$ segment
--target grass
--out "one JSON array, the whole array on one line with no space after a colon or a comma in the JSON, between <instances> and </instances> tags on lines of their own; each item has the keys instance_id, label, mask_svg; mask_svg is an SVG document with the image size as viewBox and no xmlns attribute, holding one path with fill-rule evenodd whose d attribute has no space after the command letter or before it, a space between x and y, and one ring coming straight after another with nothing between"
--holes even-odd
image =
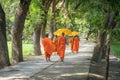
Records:
<instances>
[{"instance_id":1,"label":"grass","mask_svg":"<svg viewBox=\"0 0 120 80\"><path fill-rule=\"evenodd\" d=\"M115 56L120 58L120 42L116 43L112 43L111 48L113 52L113 53Z\"/></svg>"},{"instance_id":2,"label":"grass","mask_svg":"<svg viewBox=\"0 0 120 80\"><path fill-rule=\"evenodd\" d=\"M23 56L32 55L33 53L33 44L31 43L23 43ZM10 59L12 58L12 49L11 42L8 42L8 48Z\"/></svg>"}]
</instances>

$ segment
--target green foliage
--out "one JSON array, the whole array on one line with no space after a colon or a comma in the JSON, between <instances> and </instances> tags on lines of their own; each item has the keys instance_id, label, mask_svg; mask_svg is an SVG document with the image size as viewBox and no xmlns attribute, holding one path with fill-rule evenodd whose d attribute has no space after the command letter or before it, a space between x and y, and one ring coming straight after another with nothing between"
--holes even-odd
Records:
<instances>
[{"instance_id":1,"label":"green foliage","mask_svg":"<svg viewBox=\"0 0 120 80\"><path fill-rule=\"evenodd\" d=\"M112 51L115 56L120 58L120 42L113 42L111 45L111 47Z\"/></svg>"},{"instance_id":2,"label":"green foliage","mask_svg":"<svg viewBox=\"0 0 120 80\"><path fill-rule=\"evenodd\" d=\"M58 8L55 10L55 18L57 30L59 28L66 27L68 23L69 27L71 30L80 31L81 35L86 35L86 34L90 29L91 31L91 37L96 36L98 29L100 29L103 25L102 26L105 16L105 11L109 8L113 9L114 10L119 10L120 5L120 1L118 0L65 0L65 2L61 9L60 4L62 4L62 0L57 4L56 8ZM41 3L41 0L32 0L29 10L27 18L25 24L24 34L23 35L26 39L30 39L31 37L31 36L36 28L40 27L41 23L42 24L41 20L42 21L44 15L41 14L43 14L45 9L46 9ZM6 15L7 33L7 37L10 41L10 31L13 24L13 23L15 16L15 11L19 4L19 0L13 1L15 0L0 0L5 10ZM53 12L52 14L50 10L51 9L47 10L49 15L47 18L48 24L47 26L49 26L49 21L50 23L51 18L54 18L50 15L54 15ZM117 30L116 28L113 33L114 39L117 38L119 33L119 29ZM116 21L119 21L120 18L118 17L117 16ZM50 28L46 28L48 29ZM45 30L47 31L49 30Z\"/></svg>"},{"instance_id":3,"label":"green foliage","mask_svg":"<svg viewBox=\"0 0 120 80\"><path fill-rule=\"evenodd\" d=\"M118 0L109 0L108 3L110 7L114 10L120 10L120 1Z\"/></svg>"},{"instance_id":4,"label":"green foliage","mask_svg":"<svg viewBox=\"0 0 120 80\"><path fill-rule=\"evenodd\" d=\"M42 17L41 19L42 10L40 8L40 1L38 0L32 0L31 3L29 10L29 14L28 15L25 23L24 34L25 39L30 39L31 37L31 36L36 28L40 27L41 21Z\"/></svg>"},{"instance_id":5,"label":"green foliage","mask_svg":"<svg viewBox=\"0 0 120 80\"><path fill-rule=\"evenodd\" d=\"M13 22L15 17L16 8L18 7L19 1L7 0L6 0L2 3L6 16L6 25L7 35L7 39L10 40L11 40L11 27L13 26Z\"/></svg>"},{"instance_id":6,"label":"green foliage","mask_svg":"<svg viewBox=\"0 0 120 80\"><path fill-rule=\"evenodd\" d=\"M69 7L71 7L69 11L71 12L73 18L75 18L74 21L75 19L74 23L75 22L73 26L71 27L73 31L74 30L80 31L81 35L86 36L87 32L90 31L91 31L90 36L91 38L96 37L96 35L98 31L98 28L99 30L102 26L104 19L104 13L103 15L101 4L102 6L102 2L98 0L91 1L87 0L89 1L83 1L82 3L82 0L78 0L76 4L74 3L70 3L73 4ZM80 3L79 8L75 9L77 5L78 4Z\"/></svg>"},{"instance_id":7,"label":"green foliage","mask_svg":"<svg viewBox=\"0 0 120 80\"><path fill-rule=\"evenodd\" d=\"M113 31L112 35L112 39L117 42L118 41L120 41L120 36L119 38L120 34L120 28L115 28Z\"/></svg>"}]
</instances>

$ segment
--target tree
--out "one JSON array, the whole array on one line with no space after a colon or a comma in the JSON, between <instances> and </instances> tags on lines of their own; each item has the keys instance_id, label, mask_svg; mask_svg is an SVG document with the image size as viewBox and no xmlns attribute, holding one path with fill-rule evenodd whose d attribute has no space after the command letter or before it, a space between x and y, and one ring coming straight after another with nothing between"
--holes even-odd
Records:
<instances>
[{"instance_id":1,"label":"tree","mask_svg":"<svg viewBox=\"0 0 120 80\"><path fill-rule=\"evenodd\" d=\"M41 42L40 44L41 40L45 35L45 32L47 31L45 31L47 23L47 18L48 12L50 5L51 4L53 0L40 0L40 5L39 3L40 6L39 7L41 11L40 12L42 13L39 14L40 16L39 15L40 19L39 24L37 24L34 30L34 34L33 38L34 42L34 54L37 55L41 55L41 50L40 50L42 45Z\"/></svg>"},{"instance_id":2,"label":"tree","mask_svg":"<svg viewBox=\"0 0 120 80\"><path fill-rule=\"evenodd\" d=\"M113 30L116 26L116 19L118 16L118 10L116 9L117 10L113 9L113 4L114 6L115 7L114 3L111 2L113 1L108 1L106 6L108 7L104 8L103 6L105 16L104 20L103 25L100 30L98 34L99 34L98 37L97 49L98 48L97 50L99 51L95 51L97 52L93 55L96 55L94 58L95 61L99 61L103 58L105 58L106 50L105 46L106 42L106 40L107 36L110 31L114 31Z\"/></svg>"},{"instance_id":3,"label":"tree","mask_svg":"<svg viewBox=\"0 0 120 80\"><path fill-rule=\"evenodd\" d=\"M0 68L1 68L5 66L9 66L10 64L8 52L7 42L6 33L6 20L4 11L0 3Z\"/></svg>"},{"instance_id":4,"label":"tree","mask_svg":"<svg viewBox=\"0 0 120 80\"><path fill-rule=\"evenodd\" d=\"M47 23L47 19L48 13L50 6L53 1L54 0L45 0L47 1L41 0L41 8L43 11L43 13L41 15L42 20L41 23L41 37L44 37L45 36L45 32L47 31L45 31Z\"/></svg>"},{"instance_id":5,"label":"tree","mask_svg":"<svg viewBox=\"0 0 120 80\"><path fill-rule=\"evenodd\" d=\"M15 15L14 17L16 8L19 4L19 0L15 1L11 0L7 0L3 2L1 3L3 3L3 7L6 14L6 25L7 27L6 28L7 40L11 41L11 29L14 21Z\"/></svg>"},{"instance_id":6,"label":"tree","mask_svg":"<svg viewBox=\"0 0 120 80\"><path fill-rule=\"evenodd\" d=\"M53 36L53 33L56 29L56 20L55 22L56 17L57 13L56 15L57 10L56 6L59 2L59 0L53 0L52 4L51 2L50 13L50 18L51 16L49 29L49 34L52 40Z\"/></svg>"},{"instance_id":7,"label":"tree","mask_svg":"<svg viewBox=\"0 0 120 80\"><path fill-rule=\"evenodd\" d=\"M16 14L14 24L11 31L12 37L12 59L13 63L17 63L23 61L22 46L22 35L24 27L25 20L27 15L27 13L29 9L29 7L31 0L20 0L20 2L19 6L16 11Z\"/></svg>"},{"instance_id":8,"label":"tree","mask_svg":"<svg viewBox=\"0 0 120 80\"><path fill-rule=\"evenodd\" d=\"M32 0L30 7L30 13L28 17L27 24L29 25L26 25L26 30L30 29L28 30L31 30L28 32L32 33L32 37L34 48L34 55L41 55L42 54L40 48L41 50L40 41L40 33L41 29L40 24L41 26L41 21L42 19L40 14L42 14L42 11L40 7L40 2L41 4L40 0Z\"/></svg>"},{"instance_id":9,"label":"tree","mask_svg":"<svg viewBox=\"0 0 120 80\"><path fill-rule=\"evenodd\" d=\"M105 9L105 15L106 15L104 20L103 27L101 29L99 37L98 35L98 38L97 51L98 49L97 53L94 53L97 55L95 60L97 61L101 61L101 59L106 57L106 73L105 80L108 80L109 68L109 61L110 49L110 45L112 34L111 34L113 30L116 26L117 24L117 20L116 20L118 16L119 18L119 11L118 7L120 7L120 1L106 1L107 5L107 7L102 9ZM118 3L117 5L115 4Z\"/></svg>"},{"instance_id":10,"label":"tree","mask_svg":"<svg viewBox=\"0 0 120 80\"><path fill-rule=\"evenodd\" d=\"M40 46L41 42L40 44L40 38L43 38L45 34L45 31L47 22L47 18L48 12L50 5L53 0L38 0L32 3L35 3L33 4L35 8L36 6L37 11L36 9L37 15L34 16L38 16L35 18L37 19L34 25L35 26L34 29L33 37L34 49L34 54L37 55L41 55L42 54L40 48L41 50L41 44Z\"/></svg>"}]
</instances>

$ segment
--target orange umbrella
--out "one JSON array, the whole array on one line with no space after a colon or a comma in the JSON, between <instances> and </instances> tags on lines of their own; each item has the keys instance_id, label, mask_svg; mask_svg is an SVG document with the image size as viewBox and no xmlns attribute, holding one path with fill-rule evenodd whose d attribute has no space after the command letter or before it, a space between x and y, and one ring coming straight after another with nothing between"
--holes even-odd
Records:
<instances>
[{"instance_id":1,"label":"orange umbrella","mask_svg":"<svg viewBox=\"0 0 120 80\"><path fill-rule=\"evenodd\" d=\"M66 28L62 28L57 30L54 32L54 35L61 36L63 32L66 36L67 35L71 34L71 30L70 30Z\"/></svg>"},{"instance_id":2,"label":"orange umbrella","mask_svg":"<svg viewBox=\"0 0 120 80\"><path fill-rule=\"evenodd\" d=\"M79 35L79 32L75 31L72 31L72 36Z\"/></svg>"}]
</instances>

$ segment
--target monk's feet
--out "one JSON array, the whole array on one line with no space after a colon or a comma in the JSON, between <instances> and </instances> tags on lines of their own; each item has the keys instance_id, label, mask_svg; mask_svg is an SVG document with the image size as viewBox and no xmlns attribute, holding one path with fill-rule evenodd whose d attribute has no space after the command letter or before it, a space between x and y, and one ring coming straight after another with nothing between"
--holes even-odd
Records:
<instances>
[{"instance_id":1,"label":"monk's feet","mask_svg":"<svg viewBox=\"0 0 120 80\"><path fill-rule=\"evenodd\" d=\"M74 53L74 51L71 51L71 53Z\"/></svg>"},{"instance_id":2,"label":"monk's feet","mask_svg":"<svg viewBox=\"0 0 120 80\"><path fill-rule=\"evenodd\" d=\"M51 61L49 57L48 59L47 57L46 62L50 62Z\"/></svg>"},{"instance_id":3,"label":"monk's feet","mask_svg":"<svg viewBox=\"0 0 120 80\"><path fill-rule=\"evenodd\" d=\"M64 62L64 60L61 60L61 62Z\"/></svg>"},{"instance_id":4,"label":"monk's feet","mask_svg":"<svg viewBox=\"0 0 120 80\"><path fill-rule=\"evenodd\" d=\"M61 62L64 62L64 60L65 59L61 58Z\"/></svg>"}]
</instances>

